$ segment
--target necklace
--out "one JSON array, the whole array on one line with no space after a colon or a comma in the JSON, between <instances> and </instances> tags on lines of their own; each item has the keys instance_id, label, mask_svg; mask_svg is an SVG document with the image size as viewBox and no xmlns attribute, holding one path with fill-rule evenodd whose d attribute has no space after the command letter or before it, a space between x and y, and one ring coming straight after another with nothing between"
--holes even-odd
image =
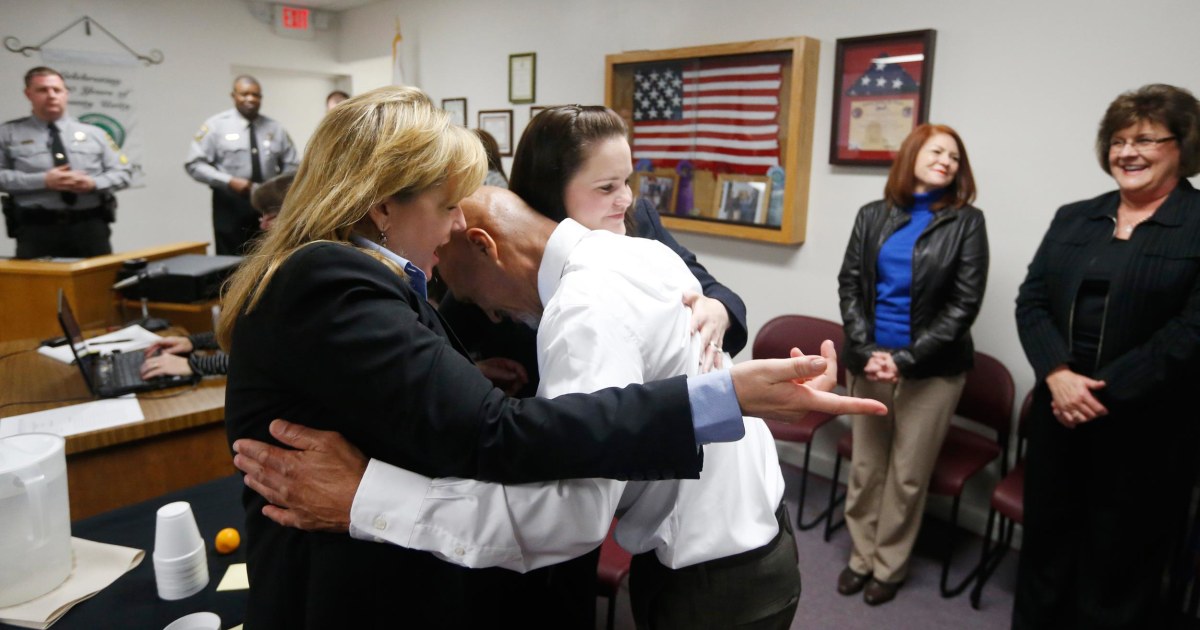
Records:
<instances>
[{"instance_id":1,"label":"necklace","mask_svg":"<svg viewBox=\"0 0 1200 630\"><path fill-rule=\"evenodd\" d=\"M1125 235L1131 235L1134 229L1138 226L1151 218L1154 215L1152 214L1141 219L1129 224L1119 228L1120 232Z\"/></svg>"}]
</instances>

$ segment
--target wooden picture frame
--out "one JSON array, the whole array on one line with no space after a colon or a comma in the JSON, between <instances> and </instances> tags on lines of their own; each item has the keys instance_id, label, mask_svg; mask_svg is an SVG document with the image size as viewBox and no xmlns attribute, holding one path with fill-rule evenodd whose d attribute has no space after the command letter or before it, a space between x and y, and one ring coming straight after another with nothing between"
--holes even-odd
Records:
<instances>
[{"instance_id":1,"label":"wooden picture frame","mask_svg":"<svg viewBox=\"0 0 1200 630\"><path fill-rule=\"evenodd\" d=\"M509 102L516 104L534 103L536 99L536 53L529 52L509 55L509 70L508 74Z\"/></svg>"},{"instance_id":2,"label":"wooden picture frame","mask_svg":"<svg viewBox=\"0 0 1200 630\"><path fill-rule=\"evenodd\" d=\"M513 152L513 110L508 110L482 110L478 112L477 125L479 129L486 131L494 137L499 147L500 156L511 157Z\"/></svg>"},{"instance_id":3,"label":"wooden picture frame","mask_svg":"<svg viewBox=\"0 0 1200 630\"><path fill-rule=\"evenodd\" d=\"M450 98L441 100L441 108L445 111L450 114L455 123L463 127L467 127L467 100L464 96L460 98Z\"/></svg>"},{"instance_id":4,"label":"wooden picture frame","mask_svg":"<svg viewBox=\"0 0 1200 630\"><path fill-rule=\"evenodd\" d=\"M810 37L795 37L654 51L637 51L606 56L605 104L624 118L630 129L633 158L638 170L675 172L678 176L673 212L661 216L665 228L779 244L797 244L805 241L820 41ZM701 130L702 103L692 95L707 89L700 85L708 76L722 82L756 82L755 90L767 93L756 102L768 103L763 107L740 107L753 113L741 118L755 122L753 131L748 123L721 137L702 137L710 125ZM765 218L757 215L754 222L730 221L719 216L718 180L724 175L737 175L768 180ZM672 83L678 80L694 83L683 92L684 103L650 103L657 112L649 112L644 84L647 80ZM658 135L645 121L656 118L647 114L654 113L675 129ZM740 90L724 90L740 98ZM669 146L677 136L685 140Z\"/></svg>"},{"instance_id":5,"label":"wooden picture frame","mask_svg":"<svg viewBox=\"0 0 1200 630\"><path fill-rule=\"evenodd\" d=\"M660 169L652 172L635 172L632 189L635 199L644 197L649 199L660 216L669 216L674 214L678 192L679 175L673 171Z\"/></svg>"},{"instance_id":6,"label":"wooden picture frame","mask_svg":"<svg viewBox=\"0 0 1200 630\"><path fill-rule=\"evenodd\" d=\"M841 39L837 40L834 97L829 162L837 165L890 166L903 139L917 126L928 121L936 32L932 29Z\"/></svg>"},{"instance_id":7,"label":"wooden picture frame","mask_svg":"<svg viewBox=\"0 0 1200 630\"><path fill-rule=\"evenodd\" d=\"M758 225L767 225L767 214L771 190L771 179L765 176L751 176L731 174L720 174L717 180L714 203L718 219L735 223Z\"/></svg>"}]
</instances>

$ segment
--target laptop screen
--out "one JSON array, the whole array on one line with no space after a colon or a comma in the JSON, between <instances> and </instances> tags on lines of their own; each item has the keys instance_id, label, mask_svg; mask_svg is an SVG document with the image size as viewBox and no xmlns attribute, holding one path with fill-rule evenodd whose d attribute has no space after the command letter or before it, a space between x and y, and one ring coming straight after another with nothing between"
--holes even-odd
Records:
<instances>
[{"instance_id":1,"label":"laptop screen","mask_svg":"<svg viewBox=\"0 0 1200 630\"><path fill-rule=\"evenodd\" d=\"M70 345L77 364L90 391L95 392L95 388L91 376L91 355L84 341L81 329L74 316L63 290L59 289L57 297L58 301L57 308L59 321L65 337Z\"/></svg>"}]
</instances>

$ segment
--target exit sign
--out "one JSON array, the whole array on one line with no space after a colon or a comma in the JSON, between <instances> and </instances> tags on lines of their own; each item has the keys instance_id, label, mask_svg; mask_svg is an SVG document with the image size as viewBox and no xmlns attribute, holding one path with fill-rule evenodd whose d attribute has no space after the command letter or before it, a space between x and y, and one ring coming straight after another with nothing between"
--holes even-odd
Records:
<instances>
[{"instance_id":1,"label":"exit sign","mask_svg":"<svg viewBox=\"0 0 1200 630\"><path fill-rule=\"evenodd\" d=\"M314 23L314 15L312 10L308 8L284 5L275 5L274 30L276 34L292 38L311 39L315 38Z\"/></svg>"}]
</instances>

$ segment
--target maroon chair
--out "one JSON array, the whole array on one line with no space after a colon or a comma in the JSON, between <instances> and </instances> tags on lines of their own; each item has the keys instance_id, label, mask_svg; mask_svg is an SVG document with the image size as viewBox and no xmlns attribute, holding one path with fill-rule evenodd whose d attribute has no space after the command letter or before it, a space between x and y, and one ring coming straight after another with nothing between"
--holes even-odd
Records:
<instances>
[{"instance_id":1,"label":"maroon chair","mask_svg":"<svg viewBox=\"0 0 1200 630\"><path fill-rule=\"evenodd\" d=\"M621 583L629 573L632 555L617 544L614 537L616 522L614 518L607 536L602 545L597 570L597 588L599 595L608 598L608 605L607 630L613 630L615 621L616 605Z\"/></svg>"},{"instance_id":2,"label":"maroon chair","mask_svg":"<svg viewBox=\"0 0 1200 630\"><path fill-rule=\"evenodd\" d=\"M969 371L955 414L993 433L994 439L975 431L955 426L949 428L930 479L930 494L953 497L950 521L951 527L956 528L962 492L968 480L995 459L1001 458L1001 478L1007 474L1009 440L1011 433L1012 416L1015 387L1010 373L1000 361L982 352L975 352L974 367ZM947 536L944 550L940 586L943 597L952 597L964 591L979 573L978 565L953 587L947 587L954 537ZM835 506L845 500L844 493L839 496L836 482L831 487L824 537L826 541L845 521L833 522ZM851 458L853 450L852 432L846 432L838 442L833 480L838 479L842 458Z\"/></svg>"},{"instance_id":3,"label":"maroon chair","mask_svg":"<svg viewBox=\"0 0 1200 630\"><path fill-rule=\"evenodd\" d=\"M998 566L1010 548L1016 525L1023 523L1023 494L1025 461L1024 455L1028 437L1027 432L1027 422L1032 404L1033 394L1031 390L1024 399L1019 417L1016 453L1016 462L1011 471L1001 479L993 491L978 573L978 577L970 595L971 604L974 609L979 610L982 590L986 582ZM993 547L991 543L993 528L998 515L1000 520L997 539Z\"/></svg>"},{"instance_id":4,"label":"maroon chair","mask_svg":"<svg viewBox=\"0 0 1200 630\"><path fill-rule=\"evenodd\" d=\"M752 359L788 358L792 347L797 347L806 354L819 354L823 340L832 340L836 349L840 354L843 342L843 330L841 325L832 321L803 315L783 315L770 320L760 329L754 341L752 352ZM801 474L796 525L802 530L808 530L825 521L829 511L823 511L807 523L803 518L812 443L815 432L837 416L821 412L811 412L799 423L787 423L765 420L766 425L775 439L804 445L804 456ZM845 385L845 371L839 367L838 378L839 385Z\"/></svg>"}]
</instances>

